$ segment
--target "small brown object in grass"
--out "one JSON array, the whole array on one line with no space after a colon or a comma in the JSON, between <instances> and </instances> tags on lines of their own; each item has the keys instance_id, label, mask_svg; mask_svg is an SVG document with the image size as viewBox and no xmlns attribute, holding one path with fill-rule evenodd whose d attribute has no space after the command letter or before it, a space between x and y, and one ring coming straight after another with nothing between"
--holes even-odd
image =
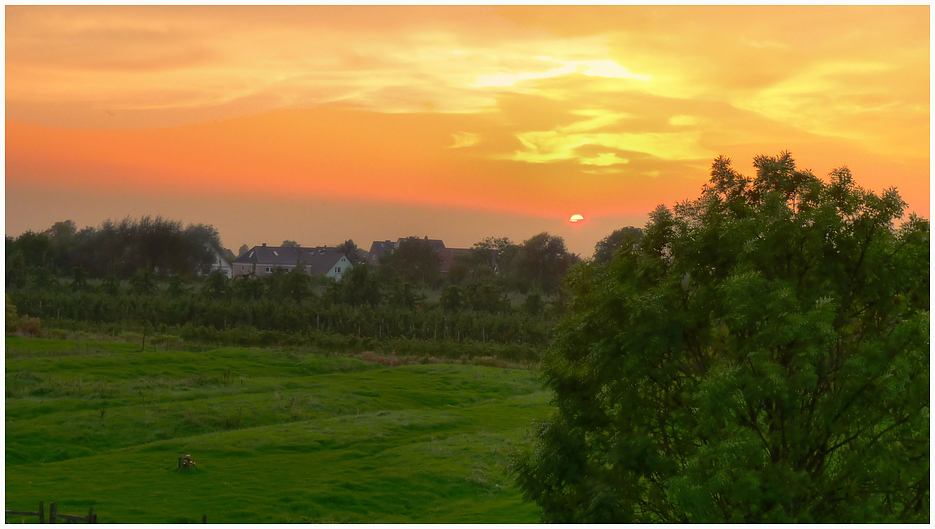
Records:
<instances>
[{"instance_id":1,"label":"small brown object in grass","mask_svg":"<svg viewBox=\"0 0 935 529\"><path fill-rule=\"evenodd\" d=\"M191 460L191 454L186 454L186 455L178 458L178 466L177 470L185 469L196 466L195 462Z\"/></svg>"}]
</instances>

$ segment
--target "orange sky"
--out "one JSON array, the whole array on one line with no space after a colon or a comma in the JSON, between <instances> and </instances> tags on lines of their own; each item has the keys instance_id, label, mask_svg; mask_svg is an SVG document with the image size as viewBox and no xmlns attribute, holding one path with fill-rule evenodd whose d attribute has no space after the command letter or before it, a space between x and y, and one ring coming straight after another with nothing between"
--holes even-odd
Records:
<instances>
[{"instance_id":1,"label":"orange sky","mask_svg":"<svg viewBox=\"0 0 935 529\"><path fill-rule=\"evenodd\" d=\"M543 230L563 236L572 250L588 257L597 241L622 225L643 225L654 206L697 197L714 157L724 154L749 175L753 156L791 150L799 165L823 176L836 166L849 165L861 185L877 191L895 185L914 212L929 217L929 7L367 7L6 7L6 234L14 235L70 218L85 227L107 219L147 214L215 225L229 248L294 239L305 245L336 244L350 237L366 249L372 240L414 235L442 238L450 246L467 246L487 236L507 236L518 242ZM574 213L585 215L585 223L566 222Z\"/></svg>"}]
</instances>

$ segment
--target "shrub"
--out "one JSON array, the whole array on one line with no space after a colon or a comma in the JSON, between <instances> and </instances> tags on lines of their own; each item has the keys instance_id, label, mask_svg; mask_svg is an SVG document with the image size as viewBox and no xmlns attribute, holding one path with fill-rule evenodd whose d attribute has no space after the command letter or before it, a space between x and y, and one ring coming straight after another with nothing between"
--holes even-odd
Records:
<instances>
[{"instance_id":1,"label":"shrub","mask_svg":"<svg viewBox=\"0 0 935 529\"><path fill-rule=\"evenodd\" d=\"M11 300L9 294L5 294L6 308L6 332L11 333L17 330L19 322L19 318L15 304Z\"/></svg>"},{"instance_id":2,"label":"shrub","mask_svg":"<svg viewBox=\"0 0 935 529\"><path fill-rule=\"evenodd\" d=\"M31 318L27 316L23 316L19 321L18 330L18 334L25 337L40 337L42 334L41 322L39 318Z\"/></svg>"}]
</instances>

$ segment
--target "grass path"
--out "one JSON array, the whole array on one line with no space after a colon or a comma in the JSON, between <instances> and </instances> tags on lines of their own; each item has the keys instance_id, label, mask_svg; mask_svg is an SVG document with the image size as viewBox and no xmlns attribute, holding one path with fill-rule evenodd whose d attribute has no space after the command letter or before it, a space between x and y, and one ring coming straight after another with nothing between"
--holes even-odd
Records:
<instances>
[{"instance_id":1,"label":"grass path","mask_svg":"<svg viewBox=\"0 0 935 529\"><path fill-rule=\"evenodd\" d=\"M195 522L205 513L211 523L320 522L373 522L502 523L539 521L533 505L523 503L504 472L512 446L526 441L532 420L549 414L548 397L529 372L461 365L415 365L390 368L353 359L260 349L222 349L200 353L175 352L139 353L131 346L7 338L6 379L6 509L27 510L40 500L58 503L60 512L79 513L93 505L102 522ZM175 472L176 457L190 453L199 466L191 471Z\"/></svg>"}]
</instances>

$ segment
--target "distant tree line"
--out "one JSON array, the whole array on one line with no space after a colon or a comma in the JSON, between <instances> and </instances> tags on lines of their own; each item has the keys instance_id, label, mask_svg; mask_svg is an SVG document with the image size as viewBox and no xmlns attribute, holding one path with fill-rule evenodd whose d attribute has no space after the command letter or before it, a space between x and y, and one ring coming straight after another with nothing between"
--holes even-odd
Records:
<instances>
[{"instance_id":1,"label":"distant tree line","mask_svg":"<svg viewBox=\"0 0 935 529\"><path fill-rule=\"evenodd\" d=\"M425 286L443 289L449 293L446 297L452 301L449 307L458 307L457 300L467 295L467 291L484 291L517 292L522 294L539 293L550 296L559 295L563 279L571 267L583 261L580 256L569 251L562 237L543 232L517 244L506 238L488 237L474 244L470 250L456 255L447 276L443 278L440 271L441 257L429 241L415 237L404 238L395 251L382 256L376 271L379 282L403 281L413 286ZM639 228L627 227L614 232L597 245L594 261L607 263L621 245L638 245L642 232Z\"/></svg>"},{"instance_id":2,"label":"distant tree line","mask_svg":"<svg viewBox=\"0 0 935 529\"><path fill-rule=\"evenodd\" d=\"M155 217L144 216L137 220L129 217L117 222L108 219L97 228L89 227L79 230L72 220L58 222L43 232L28 231L15 238L6 236L6 288L24 287L31 282L41 285L50 283L53 277L70 277L80 284L89 279L97 278L128 279L141 270L148 271L161 275L178 275L188 277L207 271L216 258L215 251L221 251L220 237L215 227L203 224L190 224L183 229L181 222Z\"/></svg>"},{"instance_id":3,"label":"distant tree line","mask_svg":"<svg viewBox=\"0 0 935 529\"><path fill-rule=\"evenodd\" d=\"M506 289L524 293L532 291L539 291L550 295L558 292L563 277L571 266L581 261L579 256L568 251L563 238L544 232L532 237L520 244L515 244L507 238L495 238L489 237L475 244L469 253L457 257L451 273L453 283L457 284L463 281L480 280L492 277L499 277L501 285Z\"/></svg>"},{"instance_id":4,"label":"distant tree line","mask_svg":"<svg viewBox=\"0 0 935 529\"><path fill-rule=\"evenodd\" d=\"M41 318L44 327L78 325L101 328L158 329L206 339L221 333L245 344L270 342L270 333L283 333L275 339L309 332L378 339L419 339L433 343L470 341L545 347L551 340L551 331L563 312L562 277L582 258L568 251L562 238L543 232L517 245L506 238L486 238L455 258L447 277L440 275L441 256L428 241L413 236L405 239L375 267L356 265L340 280L279 269L267 277L230 279L219 273L198 277L216 258L211 248L221 248L216 229L199 223L182 230L180 222L144 217L138 220L106 221L100 227L77 230L72 221L59 222L41 233L27 232L16 238L7 237L6 288L11 304L25 318ZM622 245L638 244L640 229L625 227L598 244L595 262ZM346 254L360 256L356 244L349 239L338 247Z\"/></svg>"}]
</instances>

